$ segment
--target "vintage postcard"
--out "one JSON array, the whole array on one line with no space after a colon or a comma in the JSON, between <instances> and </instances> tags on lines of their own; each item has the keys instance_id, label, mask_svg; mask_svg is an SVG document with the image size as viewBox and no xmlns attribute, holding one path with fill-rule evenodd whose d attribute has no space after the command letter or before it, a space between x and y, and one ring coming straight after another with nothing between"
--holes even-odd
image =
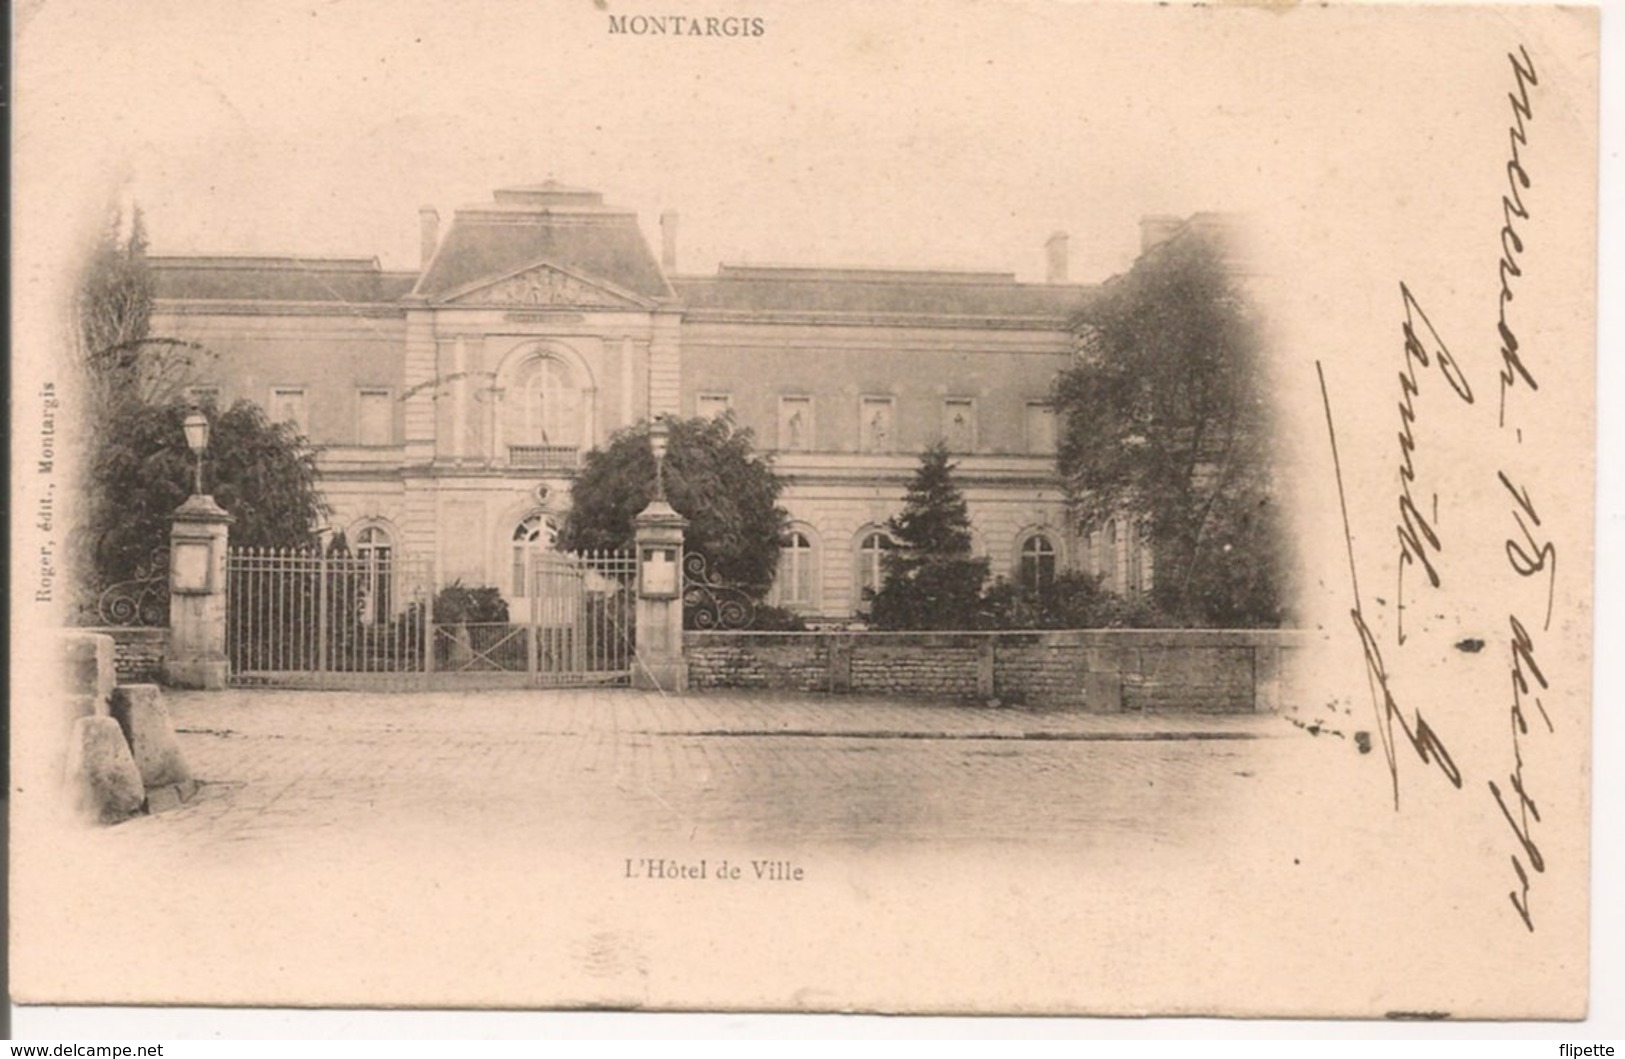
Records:
<instances>
[{"instance_id":1,"label":"vintage postcard","mask_svg":"<svg viewBox=\"0 0 1625 1059\"><path fill-rule=\"evenodd\" d=\"M1588 7L1354 6L586 0L192 3L35 0L14 13L11 966L17 1004L1583 1020L1590 1009L1599 12Z\"/></svg>"}]
</instances>

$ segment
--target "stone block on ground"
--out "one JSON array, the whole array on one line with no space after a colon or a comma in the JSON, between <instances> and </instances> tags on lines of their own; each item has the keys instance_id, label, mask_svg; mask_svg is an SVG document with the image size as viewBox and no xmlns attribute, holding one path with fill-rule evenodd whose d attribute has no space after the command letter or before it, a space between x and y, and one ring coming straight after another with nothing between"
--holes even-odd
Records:
<instances>
[{"instance_id":1,"label":"stone block on ground","mask_svg":"<svg viewBox=\"0 0 1625 1059\"><path fill-rule=\"evenodd\" d=\"M62 691L73 701L73 710L77 715L82 697L88 697L96 714L107 716L109 699L116 685L115 646L113 638L105 634L70 630L61 633L61 655L63 679Z\"/></svg>"},{"instance_id":2,"label":"stone block on ground","mask_svg":"<svg viewBox=\"0 0 1625 1059\"><path fill-rule=\"evenodd\" d=\"M160 688L150 684L120 685L113 693L112 714L124 734L144 785L148 788L191 782L193 777L181 751Z\"/></svg>"},{"instance_id":3,"label":"stone block on ground","mask_svg":"<svg viewBox=\"0 0 1625 1059\"><path fill-rule=\"evenodd\" d=\"M74 723L68 751L67 778L77 810L103 823L117 823L139 812L145 799L145 789L141 776L119 724L110 717L85 717Z\"/></svg>"},{"instance_id":4,"label":"stone block on ground","mask_svg":"<svg viewBox=\"0 0 1625 1059\"><path fill-rule=\"evenodd\" d=\"M90 695L71 694L64 697L63 731L71 729L73 723L84 717L96 716L98 712L96 696ZM102 703L102 711L106 711L106 704Z\"/></svg>"}]
</instances>

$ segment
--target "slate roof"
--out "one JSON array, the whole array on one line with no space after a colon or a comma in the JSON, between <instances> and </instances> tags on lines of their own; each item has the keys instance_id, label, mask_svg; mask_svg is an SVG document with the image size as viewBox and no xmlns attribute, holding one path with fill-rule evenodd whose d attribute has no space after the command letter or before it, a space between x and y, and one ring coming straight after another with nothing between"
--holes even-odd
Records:
<instances>
[{"instance_id":1,"label":"slate roof","mask_svg":"<svg viewBox=\"0 0 1625 1059\"><path fill-rule=\"evenodd\" d=\"M766 313L940 316L983 318L1067 318L1090 303L1098 288L1088 285L1038 285L1017 283L1009 273L842 269L723 265L716 276L673 277L672 284L684 306L691 311Z\"/></svg>"},{"instance_id":2,"label":"slate roof","mask_svg":"<svg viewBox=\"0 0 1625 1059\"><path fill-rule=\"evenodd\" d=\"M1018 284L1013 273L740 265L721 265L715 275L667 277L655 260L632 212L604 205L602 194L552 182L498 189L489 203L457 209L424 273L383 272L376 258L265 257L152 257L160 299L397 304L408 298L441 301L541 264L553 265L589 281L598 280L652 302L673 303L701 318L747 315L897 319L936 317L999 321L1064 321L1093 302L1100 288L1092 284Z\"/></svg>"},{"instance_id":3,"label":"slate roof","mask_svg":"<svg viewBox=\"0 0 1625 1059\"><path fill-rule=\"evenodd\" d=\"M376 258L264 257L252 256L155 256L149 257L157 299L191 300L317 302L348 304L396 304L411 289L417 278L416 273L384 272Z\"/></svg>"},{"instance_id":4,"label":"slate roof","mask_svg":"<svg viewBox=\"0 0 1625 1059\"><path fill-rule=\"evenodd\" d=\"M604 206L600 194L550 183L538 186L497 190L492 204L456 210L452 223L414 293L434 301L487 280L492 281L544 262L589 279L603 280L636 295L653 300L670 299L671 291L638 226L635 213Z\"/></svg>"}]
</instances>

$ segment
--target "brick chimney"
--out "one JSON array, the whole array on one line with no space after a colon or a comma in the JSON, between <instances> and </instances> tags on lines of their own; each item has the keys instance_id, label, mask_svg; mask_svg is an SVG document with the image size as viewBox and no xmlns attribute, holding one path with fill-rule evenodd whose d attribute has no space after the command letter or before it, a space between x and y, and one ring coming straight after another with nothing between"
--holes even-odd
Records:
<instances>
[{"instance_id":1,"label":"brick chimney","mask_svg":"<svg viewBox=\"0 0 1625 1059\"><path fill-rule=\"evenodd\" d=\"M438 246L439 213L433 206L422 206L420 210L420 245L421 267L426 270Z\"/></svg>"},{"instance_id":2,"label":"brick chimney","mask_svg":"<svg viewBox=\"0 0 1625 1059\"><path fill-rule=\"evenodd\" d=\"M679 215L676 211L667 210L660 215L660 223L662 238L662 247L661 264L666 271L675 271L677 264L677 239Z\"/></svg>"},{"instance_id":3,"label":"brick chimney","mask_svg":"<svg viewBox=\"0 0 1625 1059\"><path fill-rule=\"evenodd\" d=\"M1066 232L1056 231L1049 236L1045 244L1047 266L1046 281L1051 284L1066 283L1068 278L1068 251L1069 237Z\"/></svg>"}]
</instances>

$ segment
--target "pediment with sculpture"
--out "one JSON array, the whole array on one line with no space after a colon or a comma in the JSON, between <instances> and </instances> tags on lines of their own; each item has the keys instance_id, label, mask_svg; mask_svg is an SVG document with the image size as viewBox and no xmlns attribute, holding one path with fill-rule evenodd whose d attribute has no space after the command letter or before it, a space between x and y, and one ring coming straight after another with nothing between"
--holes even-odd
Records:
<instances>
[{"instance_id":1,"label":"pediment with sculpture","mask_svg":"<svg viewBox=\"0 0 1625 1059\"><path fill-rule=\"evenodd\" d=\"M508 307L614 308L641 308L639 300L582 279L554 266L542 264L487 284L480 285L448 299L454 305L494 305Z\"/></svg>"}]
</instances>

